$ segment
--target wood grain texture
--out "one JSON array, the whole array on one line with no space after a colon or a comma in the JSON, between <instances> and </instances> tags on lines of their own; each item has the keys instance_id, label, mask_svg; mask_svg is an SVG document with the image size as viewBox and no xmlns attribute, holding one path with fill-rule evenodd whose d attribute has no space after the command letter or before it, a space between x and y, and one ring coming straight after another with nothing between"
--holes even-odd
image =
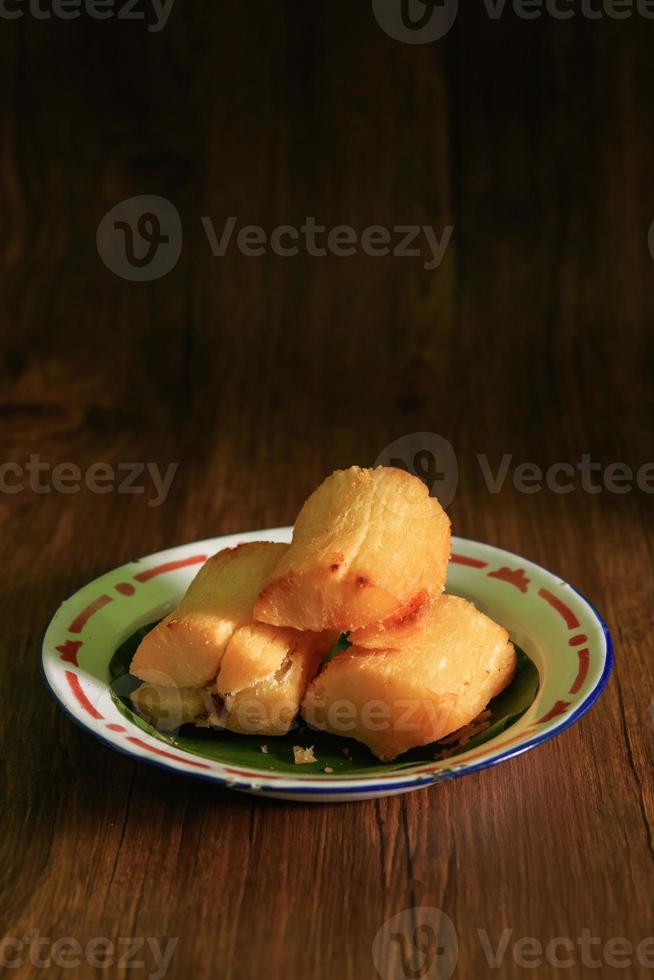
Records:
<instances>
[{"instance_id":1,"label":"wood grain texture","mask_svg":"<svg viewBox=\"0 0 654 980\"><path fill-rule=\"evenodd\" d=\"M508 954L500 970L489 971L477 934L575 938L586 928L605 941L622 935L635 944L654 933L654 786L651 494L519 493L510 485L491 495L476 459L577 463L583 453L637 467L652 459L654 273L646 236L654 215L653 23L640 20L489 21L480 5L466 4L449 36L433 45L403 46L379 30L367 2L303 0L179 0L165 30L151 35L137 22L0 21L1 365L2 460L24 463L33 452L48 462L179 462L179 472L164 506L148 507L146 495L0 493L3 832L0 838L0 933L21 938L32 928L49 937L179 937L168 978L374 980L371 941L386 918L422 904L446 910L460 934L458 977L598 976L591 967L523 969ZM314 807L248 799L136 764L95 742L68 721L44 692L39 675L40 636L58 603L88 580L125 560L195 538L291 522L307 493L334 467L370 463L396 436L422 431L443 433L458 452L461 483L449 511L458 534L499 544L560 572L604 611L616 640L617 670L602 700L578 725L538 750L484 773L414 794L375 802ZM315 216L325 225L454 224L453 241L439 270L428 272L417 259L211 256L199 216L275 227ZM182 215L185 247L176 269L160 281L134 285L111 274L98 257L94 239L101 217L122 198L144 193L166 195ZM39 970L26 962L12 976L97 976L93 968ZM636 964L628 971L604 967L600 976L650 977L652 971ZM149 971L112 966L104 977L146 976Z\"/></svg>"}]
</instances>

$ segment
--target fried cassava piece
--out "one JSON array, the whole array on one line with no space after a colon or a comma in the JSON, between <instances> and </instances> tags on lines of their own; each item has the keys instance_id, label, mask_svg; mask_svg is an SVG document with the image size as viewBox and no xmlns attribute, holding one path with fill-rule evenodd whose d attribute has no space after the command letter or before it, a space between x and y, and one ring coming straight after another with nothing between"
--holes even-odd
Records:
<instances>
[{"instance_id":1,"label":"fried cassava piece","mask_svg":"<svg viewBox=\"0 0 654 980\"><path fill-rule=\"evenodd\" d=\"M367 745L380 760L389 761L414 747L437 741L471 722L513 679L517 657L506 631L461 597L442 596L433 603L422 626L403 646L393 649L371 649L355 645L336 656L309 686L303 705L303 716L312 727L355 739Z\"/></svg>"},{"instance_id":2,"label":"fried cassava piece","mask_svg":"<svg viewBox=\"0 0 654 980\"><path fill-rule=\"evenodd\" d=\"M220 719L222 726L232 731L247 734L282 735L289 731L299 710L308 685L338 638L338 633L327 631L319 634L255 623L237 630L228 644L216 682L216 691L225 707Z\"/></svg>"},{"instance_id":3,"label":"fried cassava piece","mask_svg":"<svg viewBox=\"0 0 654 980\"><path fill-rule=\"evenodd\" d=\"M174 731L183 725L206 717L215 711L216 707L211 693L208 689L166 687L145 683L130 695L133 706L144 719L161 731Z\"/></svg>"},{"instance_id":4,"label":"fried cassava piece","mask_svg":"<svg viewBox=\"0 0 654 980\"><path fill-rule=\"evenodd\" d=\"M339 636L334 631L317 634L252 623L253 603L272 567L286 551L289 545L256 542L219 552L202 567L177 609L167 617L144 638L133 659L130 673L146 682L131 695L132 704L143 718L163 731L172 731L188 723L226 728L238 732L278 735L286 733L297 715L308 684Z\"/></svg>"},{"instance_id":5,"label":"fried cassava piece","mask_svg":"<svg viewBox=\"0 0 654 980\"><path fill-rule=\"evenodd\" d=\"M236 629L252 623L254 601L275 565L288 549L289 545L266 542L254 542L223 550L208 560L195 577L178 607L144 637L132 661L130 671L135 677L159 687L202 688L215 679L226 647Z\"/></svg>"},{"instance_id":6,"label":"fried cassava piece","mask_svg":"<svg viewBox=\"0 0 654 980\"><path fill-rule=\"evenodd\" d=\"M273 627L261 624L253 624L236 630L228 643L222 659L217 681L202 689L166 687L144 683L131 696L132 703L140 715L161 731L174 731L184 724L193 723L202 727L224 728L242 734L282 735L288 732L297 716L308 685L338 638L335 632L317 634Z\"/></svg>"},{"instance_id":7,"label":"fried cassava piece","mask_svg":"<svg viewBox=\"0 0 654 980\"><path fill-rule=\"evenodd\" d=\"M382 467L373 470L354 467L331 474L307 500L297 518L291 546L271 573L254 607L255 619L273 625L320 632L327 629L349 631L386 621L415 625L428 610L431 600L443 591L450 552L450 521L443 509L421 481L402 470Z\"/></svg>"}]
</instances>

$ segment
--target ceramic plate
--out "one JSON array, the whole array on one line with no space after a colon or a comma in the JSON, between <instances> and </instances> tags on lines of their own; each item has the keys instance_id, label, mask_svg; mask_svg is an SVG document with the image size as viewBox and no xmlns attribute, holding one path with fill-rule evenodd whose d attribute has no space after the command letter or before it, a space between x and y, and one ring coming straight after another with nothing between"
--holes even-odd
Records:
<instances>
[{"instance_id":1,"label":"ceramic plate","mask_svg":"<svg viewBox=\"0 0 654 980\"><path fill-rule=\"evenodd\" d=\"M613 650L606 625L588 601L562 579L527 560L489 545L454 537L447 591L465 597L507 628L520 653L519 670L511 687L492 703L491 727L446 759L443 746L433 745L414 750L392 763L379 763L362 745L299 727L283 739L183 728L176 736L159 734L128 709L126 667L143 631L175 607L205 558L221 549L252 540L290 541L291 527L215 538L165 551L122 566L91 582L62 604L46 630L41 663L46 684L61 707L75 721L105 743L140 760L241 791L285 799L318 802L357 800L403 793L491 766L531 749L569 727L595 702L609 678ZM292 746L314 746L317 763L295 766Z\"/></svg>"}]
</instances>

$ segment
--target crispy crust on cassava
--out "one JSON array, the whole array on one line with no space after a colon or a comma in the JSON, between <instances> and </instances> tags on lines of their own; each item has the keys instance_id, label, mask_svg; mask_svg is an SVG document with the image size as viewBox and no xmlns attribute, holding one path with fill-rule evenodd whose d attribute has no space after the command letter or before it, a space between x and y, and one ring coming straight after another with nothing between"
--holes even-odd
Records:
<instances>
[{"instance_id":1,"label":"crispy crust on cassava","mask_svg":"<svg viewBox=\"0 0 654 980\"><path fill-rule=\"evenodd\" d=\"M348 637L351 644L371 649L395 649L404 645L418 632L423 629L432 604L434 600L427 590L423 590L395 613L384 621L360 628L351 632Z\"/></svg>"},{"instance_id":2,"label":"crispy crust on cassava","mask_svg":"<svg viewBox=\"0 0 654 980\"><path fill-rule=\"evenodd\" d=\"M356 630L401 614L403 609L424 605L424 596L434 597L442 593L450 554L450 521L443 509L421 481L400 469L378 467L374 470L354 468L333 473L308 499L297 518L291 546L270 575L255 605L254 619L273 625L320 631L325 629Z\"/></svg>"},{"instance_id":3,"label":"crispy crust on cassava","mask_svg":"<svg viewBox=\"0 0 654 980\"><path fill-rule=\"evenodd\" d=\"M276 564L288 549L288 545L268 542L252 542L222 551L208 560L193 581L178 608L146 635L132 660L130 672L141 680L160 686L179 688L202 688L215 678L227 643L236 629L251 622L254 602L264 582Z\"/></svg>"},{"instance_id":4,"label":"crispy crust on cassava","mask_svg":"<svg viewBox=\"0 0 654 980\"><path fill-rule=\"evenodd\" d=\"M443 596L434 602L421 630L398 649L375 650L354 646L334 658L309 686L303 705L304 719L315 728L354 738L366 744L379 759L390 760L414 747L436 741L470 723L512 680L516 662L515 651L506 631L462 598Z\"/></svg>"},{"instance_id":5,"label":"crispy crust on cassava","mask_svg":"<svg viewBox=\"0 0 654 980\"><path fill-rule=\"evenodd\" d=\"M233 635L226 649L216 683L216 692L225 704L221 723L229 730L246 734L282 735L289 731L298 712L308 685L338 638L338 633L328 631L319 634L259 624L239 628Z\"/></svg>"}]
</instances>

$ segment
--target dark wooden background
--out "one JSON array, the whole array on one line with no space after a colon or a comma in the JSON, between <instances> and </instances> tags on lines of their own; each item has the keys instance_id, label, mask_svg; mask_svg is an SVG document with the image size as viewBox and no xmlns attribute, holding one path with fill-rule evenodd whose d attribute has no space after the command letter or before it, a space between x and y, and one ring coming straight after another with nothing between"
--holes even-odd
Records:
<instances>
[{"instance_id":1,"label":"dark wooden background","mask_svg":"<svg viewBox=\"0 0 654 980\"><path fill-rule=\"evenodd\" d=\"M163 507L147 507L147 496L0 494L3 831L0 835L0 935L21 937L32 928L51 938L180 937L169 978L373 980L371 942L385 919L408 906L436 906L454 919L461 946L457 978L488 975L476 929L547 940L591 930L604 941L623 936L635 944L654 933L652 496L637 490L621 494L487 492L475 456L576 465L582 453L636 467L652 459L654 265L646 239L654 214L654 23L642 20L489 20L480 4L464 4L453 32L438 43L411 47L390 39L376 24L367 0L178 0L166 29L153 35L140 22L0 20L2 460L24 463L33 452L46 462L179 462L179 474ZM291 522L306 494L334 467L372 463L390 440L418 430L442 433L457 451L462 480L450 511L457 533L505 546L560 572L604 611L616 642L617 670L602 700L578 725L536 751L489 771L422 792L377 802L314 807L251 799L134 763L95 742L66 719L41 687L39 638L60 601L90 579L127 559L197 538ZM440 269L427 273L418 259L212 256L199 221L202 214L272 227L315 215L325 224L454 224L452 244ZM100 219L115 203L136 194L162 194L177 206L184 224L184 252L175 270L155 283L129 283L101 263L94 240ZM649 976L652 970L520 969L509 956L495 976ZM23 966L12 976L71 976L71 970ZM112 969L105 976L146 976L148 971Z\"/></svg>"}]
</instances>

